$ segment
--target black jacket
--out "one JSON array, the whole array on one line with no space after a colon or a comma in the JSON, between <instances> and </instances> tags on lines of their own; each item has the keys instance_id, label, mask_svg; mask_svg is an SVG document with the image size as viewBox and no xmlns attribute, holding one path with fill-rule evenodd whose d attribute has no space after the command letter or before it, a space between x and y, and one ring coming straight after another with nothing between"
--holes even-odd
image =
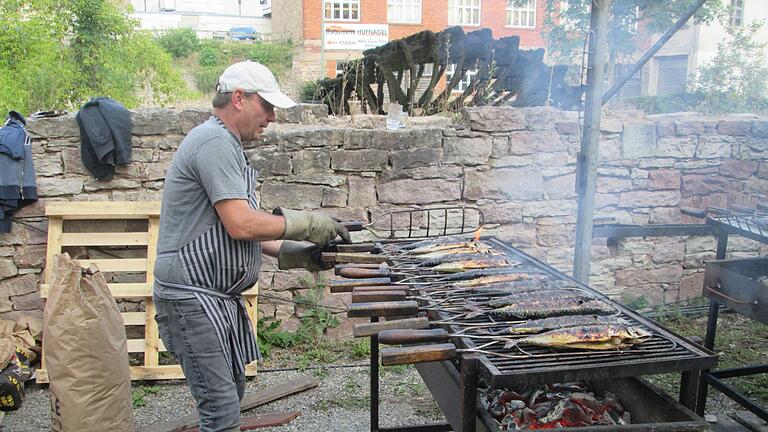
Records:
<instances>
[{"instance_id":1,"label":"black jacket","mask_svg":"<svg viewBox=\"0 0 768 432\"><path fill-rule=\"evenodd\" d=\"M10 232L13 214L20 208L37 201L38 197L31 145L31 141L25 129L26 121L18 112L11 111L4 125L0 129L0 233L6 233Z\"/></svg>"},{"instance_id":2,"label":"black jacket","mask_svg":"<svg viewBox=\"0 0 768 432\"><path fill-rule=\"evenodd\" d=\"M109 98L100 97L92 99L83 105L76 117L80 129L81 147L81 158L84 165L97 180L111 180L115 171L115 165L131 163L131 138L132 134L130 112L119 103Z\"/></svg>"}]
</instances>

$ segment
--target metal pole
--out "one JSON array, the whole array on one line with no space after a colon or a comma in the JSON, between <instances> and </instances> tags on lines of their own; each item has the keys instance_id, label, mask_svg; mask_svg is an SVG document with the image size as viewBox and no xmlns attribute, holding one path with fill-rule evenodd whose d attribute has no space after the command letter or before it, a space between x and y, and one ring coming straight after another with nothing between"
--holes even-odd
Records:
<instances>
[{"instance_id":1,"label":"metal pole","mask_svg":"<svg viewBox=\"0 0 768 432\"><path fill-rule=\"evenodd\" d=\"M324 49L325 41L325 28L324 30L325 22L325 1L327 0L322 0L320 13L321 15L321 35L320 42L321 40L320 55L320 79L324 79L326 74L325 55Z\"/></svg>"},{"instance_id":2,"label":"metal pole","mask_svg":"<svg viewBox=\"0 0 768 432\"><path fill-rule=\"evenodd\" d=\"M675 25L665 32L659 40L613 85L602 97L602 104L606 103L620 90L622 86L650 60L666 43L701 7L707 0L698 0L675 24Z\"/></svg>"},{"instance_id":3,"label":"metal pole","mask_svg":"<svg viewBox=\"0 0 768 432\"><path fill-rule=\"evenodd\" d=\"M590 28L589 58L588 65L584 125L582 133L581 146L577 163L577 178L578 206L573 278L587 285L590 272L591 251L596 183L596 171L599 145L601 110L602 105L600 97L603 93L603 71L607 48L607 24L612 0L592 0Z\"/></svg>"}]
</instances>

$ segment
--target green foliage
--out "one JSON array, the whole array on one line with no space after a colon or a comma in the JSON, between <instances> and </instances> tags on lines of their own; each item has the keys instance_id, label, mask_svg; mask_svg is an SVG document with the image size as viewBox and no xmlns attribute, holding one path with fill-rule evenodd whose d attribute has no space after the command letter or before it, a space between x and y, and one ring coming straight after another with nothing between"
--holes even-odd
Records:
<instances>
[{"instance_id":1,"label":"green foliage","mask_svg":"<svg viewBox=\"0 0 768 432\"><path fill-rule=\"evenodd\" d=\"M198 90L202 92L211 93L215 91L219 76L226 69L227 65L215 65L217 66L202 67L193 71L194 82Z\"/></svg>"},{"instance_id":2,"label":"green foliage","mask_svg":"<svg viewBox=\"0 0 768 432\"><path fill-rule=\"evenodd\" d=\"M767 43L758 41L755 37L764 23L755 21L751 26L730 28L731 37L718 43L718 51L714 59L700 68L697 77L692 84L692 90L699 100L698 108L705 112L746 112L765 111L768 107L768 58L766 54Z\"/></svg>"},{"instance_id":3,"label":"green foliage","mask_svg":"<svg viewBox=\"0 0 768 432\"><path fill-rule=\"evenodd\" d=\"M302 86L300 90L300 99L303 101L313 101L318 99L320 87L318 81L306 81Z\"/></svg>"},{"instance_id":4,"label":"green foliage","mask_svg":"<svg viewBox=\"0 0 768 432\"><path fill-rule=\"evenodd\" d=\"M669 113L695 110L698 103L698 98L694 95L687 93L664 96L644 96L633 98L627 98L623 100L629 103L648 114L652 114Z\"/></svg>"},{"instance_id":5,"label":"green foliage","mask_svg":"<svg viewBox=\"0 0 768 432\"><path fill-rule=\"evenodd\" d=\"M140 386L132 390L132 401L134 408L145 406L146 404L144 397L149 394L157 394L161 389L157 386Z\"/></svg>"},{"instance_id":6,"label":"green foliage","mask_svg":"<svg viewBox=\"0 0 768 432\"><path fill-rule=\"evenodd\" d=\"M336 326L340 323L333 314L319 304L323 298L324 286L322 281L307 290L306 294L294 297L294 301L302 306L305 310L301 318L301 326L294 332L280 329L281 321L268 318L260 318L257 323L258 342L260 350L264 356L268 356L272 347L287 348L304 344L312 345L314 349L305 352L300 359L300 363L304 360L307 365L314 361L322 361L331 356L331 352L321 344L318 344L327 328ZM306 286L314 283L309 281L303 281Z\"/></svg>"},{"instance_id":7,"label":"green foliage","mask_svg":"<svg viewBox=\"0 0 768 432\"><path fill-rule=\"evenodd\" d=\"M636 296L629 294L625 294L622 300L622 304L627 307L634 310L639 310L645 308L649 305L649 302L645 296L641 294Z\"/></svg>"},{"instance_id":8,"label":"green foliage","mask_svg":"<svg viewBox=\"0 0 768 432\"><path fill-rule=\"evenodd\" d=\"M200 45L196 32L190 28L178 28L176 29L169 29L157 38L158 43L162 46L165 51L175 58L180 58L188 56L199 49Z\"/></svg>"},{"instance_id":9,"label":"green foliage","mask_svg":"<svg viewBox=\"0 0 768 432\"><path fill-rule=\"evenodd\" d=\"M198 58L198 62L200 66L208 67L220 65L224 64L221 54L220 50L213 46L208 45L201 48Z\"/></svg>"},{"instance_id":10,"label":"green foliage","mask_svg":"<svg viewBox=\"0 0 768 432\"><path fill-rule=\"evenodd\" d=\"M352 348L352 354L354 358L361 359L365 359L370 357L371 349L370 343L370 339L364 338L355 342Z\"/></svg>"},{"instance_id":11,"label":"green foliage","mask_svg":"<svg viewBox=\"0 0 768 432\"><path fill-rule=\"evenodd\" d=\"M105 0L0 0L0 115L12 109L27 114L36 111L57 108L73 109L95 96L111 97L129 107L135 107L143 100L148 99L163 105L185 95L185 85L179 74L172 69L170 58L148 33L137 30L138 22L129 18L125 10L116 3Z\"/></svg>"},{"instance_id":12,"label":"green foliage","mask_svg":"<svg viewBox=\"0 0 768 432\"><path fill-rule=\"evenodd\" d=\"M631 54L638 50L637 42L642 39L637 37L638 32L664 32L688 10L695 0L613 0L608 27L609 34L607 39L612 58L617 59ZM584 39L589 30L591 0L547 0L546 9L544 35L548 45L548 54L562 63L571 64L579 63L584 46ZM708 0L693 17L698 22L708 23L725 13L726 9L723 4L723 0ZM638 22L643 26L642 30L636 29ZM578 52L579 58L573 58Z\"/></svg>"}]
</instances>

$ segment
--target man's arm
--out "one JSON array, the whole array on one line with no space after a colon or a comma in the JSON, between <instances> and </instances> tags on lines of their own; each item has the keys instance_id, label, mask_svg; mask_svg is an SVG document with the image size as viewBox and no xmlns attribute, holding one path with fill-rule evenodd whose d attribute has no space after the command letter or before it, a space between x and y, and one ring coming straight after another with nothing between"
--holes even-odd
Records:
<instances>
[{"instance_id":1,"label":"man's arm","mask_svg":"<svg viewBox=\"0 0 768 432\"><path fill-rule=\"evenodd\" d=\"M272 257L278 257L279 252L283 242L282 240L276 240L272 241L261 242L262 248L262 253Z\"/></svg>"},{"instance_id":2,"label":"man's arm","mask_svg":"<svg viewBox=\"0 0 768 432\"><path fill-rule=\"evenodd\" d=\"M214 206L228 234L233 238L238 240L267 241L280 239L283 235L285 231L285 219L281 216L274 215L258 210L252 209L248 204L247 200L241 199L225 199L216 202Z\"/></svg>"}]
</instances>

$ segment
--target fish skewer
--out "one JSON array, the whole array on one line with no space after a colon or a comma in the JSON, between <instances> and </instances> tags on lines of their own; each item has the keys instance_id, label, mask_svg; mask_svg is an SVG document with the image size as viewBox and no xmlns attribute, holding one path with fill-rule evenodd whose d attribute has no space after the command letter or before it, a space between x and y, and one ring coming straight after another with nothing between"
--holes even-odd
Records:
<instances>
[{"instance_id":1,"label":"fish skewer","mask_svg":"<svg viewBox=\"0 0 768 432\"><path fill-rule=\"evenodd\" d=\"M652 337L652 333L638 326L633 326L614 324L599 324L595 325L568 327L549 331L506 343L505 348L517 347L521 345L532 345L553 348L568 348L592 350L611 350L625 348L644 342Z\"/></svg>"},{"instance_id":2,"label":"fish skewer","mask_svg":"<svg viewBox=\"0 0 768 432\"><path fill-rule=\"evenodd\" d=\"M520 334L524 334L539 333L562 328L602 324L610 324L629 325L628 321L622 318L615 316L591 315L566 315L562 316L552 317L526 321L512 325L495 334L501 334L506 333L515 335Z\"/></svg>"}]
</instances>

